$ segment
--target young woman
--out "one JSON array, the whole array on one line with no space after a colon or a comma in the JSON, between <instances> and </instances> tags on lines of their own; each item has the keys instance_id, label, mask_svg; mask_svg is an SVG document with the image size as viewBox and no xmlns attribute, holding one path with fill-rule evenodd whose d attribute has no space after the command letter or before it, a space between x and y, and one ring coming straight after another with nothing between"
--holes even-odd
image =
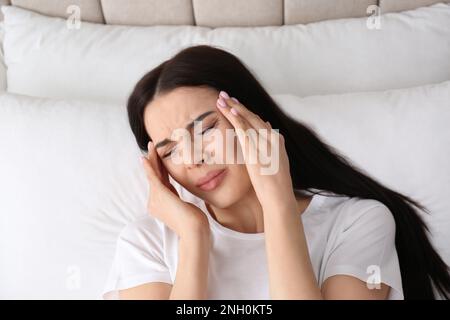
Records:
<instances>
[{"instance_id":1,"label":"young woman","mask_svg":"<svg viewBox=\"0 0 450 320\"><path fill-rule=\"evenodd\" d=\"M146 74L137 84L128 101L129 122L140 149L149 155L142 160L150 186L148 214L126 226L119 236L115 258L105 291L107 298L115 296L124 299L431 299L439 295L448 298L450 283L448 267L430 243L425 225L415 208L427 211L418 202L386 187L353 166L330 146L321 141L310 128L286 115L239 59L228 52L209 46L196 46L185 49ZM262 174L262 145L268 146L267 154L277 163L273 172ZM232 161L219 162L209 160L219 158L232 150ZM181 128L191 134L189 140L173 133ZM191 155L188 161L175 161L175 154ZM195 138L202 138L199 149L191 146ZM237 134L223 143L229 131ZM244 134L251 131L257 135Z\"/></svg>"}]
</instances>

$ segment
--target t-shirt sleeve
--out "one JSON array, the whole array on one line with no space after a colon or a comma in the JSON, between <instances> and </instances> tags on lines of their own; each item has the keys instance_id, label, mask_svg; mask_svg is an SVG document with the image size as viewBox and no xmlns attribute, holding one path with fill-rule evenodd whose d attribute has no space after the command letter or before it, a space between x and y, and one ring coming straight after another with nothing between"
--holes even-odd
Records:
<instances>
[{"instance_id":1,"label":"t-shirt sleeve","mask_svg":"<svg viewBox=\"0 0 450 320\"><path fill-rule=\"evenodd\" d=\"M169 270L164 261L164 253L162 231L153 217L146 217L146 218L137 220L127 225L120 233L117 241L115 253L112 264L103 293L103 299L118 299L118 291L153 282L163 282L172 284Z\"/></svg>"},{"instance_id":2,"label":"t-shirt sleeve","mask_svg":"<svg viewBox=\"0 0 450 320\"><path fill-rule=\"evenodd\" d=\"M352 209L350 205L337 227L337 231L325 257L325 268L322 283L328 278L334 275L348 275L353 276L365 282L369 288L374 288L378 284L383 283L391 287L388 299L403 299L400 268L395 243L395 221L391 212L383 203L372 200L362 200L365 205Z\"/></svg>"}]
</instances>

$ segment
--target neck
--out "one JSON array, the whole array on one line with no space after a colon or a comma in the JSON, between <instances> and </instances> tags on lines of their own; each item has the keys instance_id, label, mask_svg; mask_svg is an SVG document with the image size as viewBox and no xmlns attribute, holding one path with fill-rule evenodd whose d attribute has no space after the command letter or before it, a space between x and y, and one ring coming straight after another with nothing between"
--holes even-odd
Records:
<instances>
[{"instance_id":1,"label":"neck","mask_svg":"<svg viewBox=\"0 0 450 320\"><path fill-rule=\"evenodd\" d=\"M222 225L232 230L244 233L260 233L264 232L264 227L263 210L253 188L251 188L248 193L237 202L226 208L218 208L208 204L206 204L208 210L213 218ZM297 211L299 214L303 213L308 206L312 198L312 196L296 195L297 205Z\"/></svg>"}]
</instances>

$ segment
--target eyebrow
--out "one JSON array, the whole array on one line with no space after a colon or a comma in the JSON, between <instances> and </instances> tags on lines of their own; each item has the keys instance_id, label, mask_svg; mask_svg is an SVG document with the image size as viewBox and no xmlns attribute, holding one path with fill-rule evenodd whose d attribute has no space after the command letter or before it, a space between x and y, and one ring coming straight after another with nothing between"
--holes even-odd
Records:
<instances>
[{"instance_id":1,"label":"eyebrow","mask_svg":"<svg viewBox=\"0 0 450 320\"><path fill-rule=\"evenodd\" d=\"M216 112L217 111L208 111L204 113L203 113L196 118L185 127L188 131L189 130L194 126L195 121L200 121L207 117L209 115ZM170 139L166 138L165 139L159 142L155 145L155 149L162 147L168 144L169 143L174 142L176 142Z\"/></svg>"}]
</instances>

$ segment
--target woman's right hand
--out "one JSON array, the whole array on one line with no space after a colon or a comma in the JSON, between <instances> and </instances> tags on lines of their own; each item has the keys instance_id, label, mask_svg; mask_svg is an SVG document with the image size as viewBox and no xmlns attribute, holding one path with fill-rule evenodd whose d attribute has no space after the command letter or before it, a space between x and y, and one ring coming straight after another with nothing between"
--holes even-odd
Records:
<instances>
[{"instance_id":1,"label":"woman's right hand","mask_svg":"<svg viewBox=\"0 0 450 320\"><path fill-rule=\"evenodd\" d=\"M149 214L161 221L173 231L182 239L189 239L201 237L204 238L210 234L209 222L206 215L199 208L192 204L181 200L177 192L169 180L168 173L161 161L151 141L148 145L148 158L142 156L142 161L149 183L149 195L147 207Z\"/></svg>"}]
</instances>

